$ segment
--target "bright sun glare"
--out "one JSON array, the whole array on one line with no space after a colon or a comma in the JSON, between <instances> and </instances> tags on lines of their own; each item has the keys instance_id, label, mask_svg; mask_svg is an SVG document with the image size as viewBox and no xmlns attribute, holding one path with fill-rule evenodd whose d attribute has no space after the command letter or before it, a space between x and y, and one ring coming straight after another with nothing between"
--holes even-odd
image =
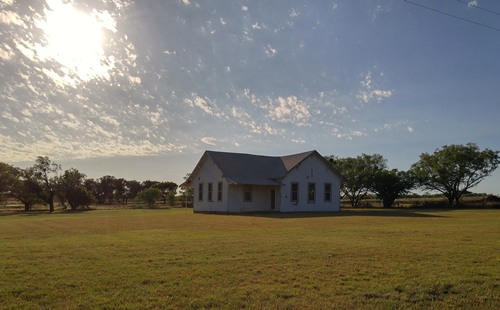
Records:
<instances>
[{"instance_id":1,"label":"bright sun glare","mask_svg":"<svg viewBox=\"0 0 500 310\"><path fill-rule=\"evenodd\" d=\"M104 65L105 61L105 57L102 45L103 41L103 37L102 24L93 16L81 12L74 8L71 3L66 4L56 0L57 1L49 1L49 8L45 10L45 20L41 21L39 25L44 32L46 41L46 45L39 50L39 55L46 59L53 59L62 65L68 73L72 73L82 80L86 81L91 79L96 76L107 75L108 66Z\"/></svg>"}]
</instances>

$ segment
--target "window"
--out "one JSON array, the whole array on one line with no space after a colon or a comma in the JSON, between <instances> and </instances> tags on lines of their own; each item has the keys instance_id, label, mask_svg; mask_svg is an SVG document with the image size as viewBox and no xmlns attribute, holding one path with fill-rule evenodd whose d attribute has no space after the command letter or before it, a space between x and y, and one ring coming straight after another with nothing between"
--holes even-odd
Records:
<instances>
[{"instance_id":1,"label":"window","mask_svg":"<svg viewBox=\"0 0 500 310\"><path fill-rule=\"evenodd\" d=\"M212 183L208 183L208 201L212 201L213 185Z\"/></svg>"},{"instance_id":2,"label":"window","mask_svg":"<svg viewBox=\"0 0 500 310\"><path fill-rule=\"evenodd\" d=\"M325 183L324 186L324 201L327 202L331 202L331 183Z\"/></svg>"},{"instance_id":3,"label":"window","mask_svg":"<svg viewBox=\"0 0 500 310\"><path fill-rule=\"evenodd\" d=\"M290 196L291 202L298 202L299 194L299 184L297 183L291 183L291 189Z\"/></svg>"},{"instance_id":4,"label":"window","mask_svg":"<svg viewBox=\"0 0 500 310\"><path fill-rule=\"evenodd\" d=\"M217 201L222 201L222 190L223 190L222 188L223 184L222 182L218 182L217 189Z\"/></svg>"},{"instance_id":5,"label":"window","mask_svg":"<svg viewBox=\"0 0 500 310\"><path fill-rule=\"evenodd\" d=\"M199 201L203 201L203 183L199 183L198 188L198 199Z\"/></svg>"},{"instance_id":6,"label":"window","mask_svg":"<svg viewBox=\"0 0 500 310\"><path fill-rule=\"evenodd\" d=\"M251 185L245 185L244 188L244 196L243 198L245 202L251 202L252 200L252 189Z\"/></svg>"},{"instance_id":7,"label":"window","mask_svg":"<svg viewBox=\"0 0 500 310\"><path fill-rule=\"evenodd\" d=\"M315 203L315 199L316 193L315 183L308 183L308 203Z\"/></svg>"}]
</instances>

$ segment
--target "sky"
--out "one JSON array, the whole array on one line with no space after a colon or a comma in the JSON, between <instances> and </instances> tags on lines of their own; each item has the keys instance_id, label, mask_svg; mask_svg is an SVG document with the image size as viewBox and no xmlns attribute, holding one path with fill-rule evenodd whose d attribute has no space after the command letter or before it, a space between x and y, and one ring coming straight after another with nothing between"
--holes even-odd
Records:
<instances>
[{"instance_id":1,"label":"sky","mask_svg":"<svg viewBox=\"0 0 500 310\"><path fill-rule=\"evenodd\" d=\"M321 154L348 157L364 154L382 154L387 160L388 167L406 170L424 153L431 153L445 145L474 142L482 149L500 150L500 2L493 0L443 0L245 1L217 1L175 0L170 1L80 0L17 1L0 0L0 161L23 167L32 165L37 156L47 156L67 169L74 167L92 178L111 175L128 179L182 182L185 174L191 172L205 150L210 150L280 156L314 150ZM478 185L473 191L500 194L500 170Z\"/></svg>"}]
</instances>

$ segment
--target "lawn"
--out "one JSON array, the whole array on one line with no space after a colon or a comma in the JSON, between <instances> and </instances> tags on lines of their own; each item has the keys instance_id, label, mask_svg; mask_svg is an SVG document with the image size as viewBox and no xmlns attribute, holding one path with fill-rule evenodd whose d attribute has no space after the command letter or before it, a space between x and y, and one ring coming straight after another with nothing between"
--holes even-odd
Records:
<instances>
[{"instance_id":1,"label":"lawn","mask_svg":"<svg viewBox=\"0 0 500 310\"><path fill-rule=\"evenodd\" d=\"M140 210L126 209L89 211L80 213L3 214L0 219L0 307L4 309L78 309L97 308L101 309L204 308L296 309L325 308L461 308L500 309L500 210L431 210L397 209L344 210L339 214L264 214L237 216L191 214L187 209Z\"/></svg>"}]
</instances>

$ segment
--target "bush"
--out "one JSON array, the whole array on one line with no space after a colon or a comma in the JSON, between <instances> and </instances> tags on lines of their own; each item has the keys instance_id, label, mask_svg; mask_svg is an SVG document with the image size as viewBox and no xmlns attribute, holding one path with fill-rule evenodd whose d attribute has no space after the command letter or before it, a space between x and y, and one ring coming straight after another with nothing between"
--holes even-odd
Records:
<instances>
[{"instance_id":1,"label":"bush","mask_svg":"<svg viewBox=\"0 0 500 310\"><path fill-rule=\"evenodd\" d=\"M152 208L156 205L156 201L160 199L161 198L163 194L161 190L157 188L153 187L151 187L140 191L137 195L135 201L144 203L148 206L146 207Z\"/></svg>"},{"instance_id":2,"label":"bush","mask_svg":"<svg viewBox=\"0 0 500 310\"><path fill-rule=\"evenodd\" d=\"M67 190L66 197L65 197L70 205L71 209L74 210L81 208L88 208L89 205L94 202L94 198L90 192L86 188L82 187L78 187L72 189L68 191Z\"/></svg>"}]
</instances>

